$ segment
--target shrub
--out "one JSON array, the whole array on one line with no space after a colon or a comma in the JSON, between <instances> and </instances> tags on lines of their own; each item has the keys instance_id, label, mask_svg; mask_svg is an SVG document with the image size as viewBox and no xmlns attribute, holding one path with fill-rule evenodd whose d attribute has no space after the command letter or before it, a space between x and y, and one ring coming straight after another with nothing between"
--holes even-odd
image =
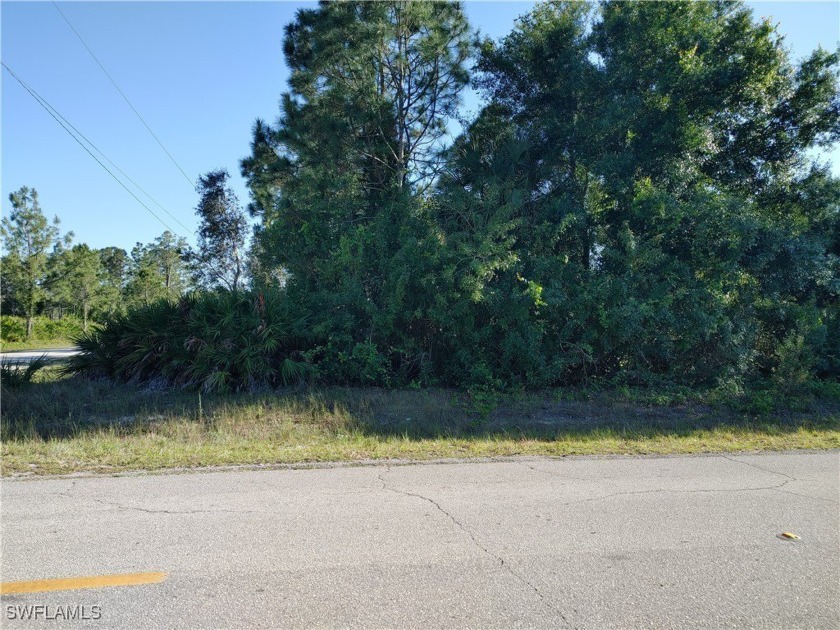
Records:
<instances>
[{"instance_id":1,"label":"shrub","mask_svg":"<svg viewBox=\"0 0 840 630\"><path fill-rule=\"evenodd\" d=\"M208 392L252 390L264 386L288 385L303 379L309 371L308 365L301 360L300 345L303 321L292 316L285 301L277 294L216 292L189 295L176 302L162 301L132 310L107 320L102 326L75 339L82 352L72 359L66 371L141 383L158 382L182 388L198 388Z\"/></svg>"},{"instance_id":2,"label":"shrub","mask_svg":"<svg viewBox=\"0 0 840 630\"><path fill-rule=\"evenodd\" d=\"M20 317L3 315L0 319L0 338L4 342L18 342L24 340L26 336L26 327L25 320Z\"/></svg>"},{"instance_id":3,"label":"shrub","mask_svg":"<svg viewBox=\"0 0 840 630\"><path fill-rule=\"evenodd\" d=\"M13 362L0 360L0 381L4 387L16 389L30 384L36 372L37 372L48 364L47 359L43 356L37 358L24 367L18 365Z\"/></svg>"},{"instance_id":4,"label":"shrub","mask_svg":"<svg viewBox=\"0 0 840 630\"><path fill-rule=\"evenodd\" d=\"M83 332L83 323L78 317L68 315L58 319L53 319L43 316L35 317L33 323L33 340L66 340L77 336ZM0 338L4 342L20 342L26 340L26 321L24 317L4 315L0 319Z\"/></svg>"},{"instance_id":5,"label":"shrub","mask_svg":"<svg viewBox=\"0 0 840 630\"><path fill-rule=\"evenodd\" d=\"M65 316L56 320L46 317L42 317L36 318L33 331L33 335L39 339L71 339L77 336L83 332L83 323L81 319L75 316Z\"/></svg>"}]
</instances>

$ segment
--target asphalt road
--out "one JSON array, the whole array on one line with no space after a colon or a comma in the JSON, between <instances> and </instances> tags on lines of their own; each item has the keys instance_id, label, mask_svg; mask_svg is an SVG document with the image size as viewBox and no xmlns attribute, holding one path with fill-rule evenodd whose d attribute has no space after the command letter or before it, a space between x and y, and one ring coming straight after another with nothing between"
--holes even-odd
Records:
<instances>
[{"instance_id":1,"label":"asphalt road","mask_svg":"<svg viewBox=\"0 0 840 630\"><path fill-rule=\"evenodd\" d=\"M840 524L838 520L840 453L805 454L648 458L515 459L501 462L328 468L308 470L262 470L48 480L5 480L2 485L2 582L164 571L167 579L155 584L3 595L3 627L212 628L337 627L372 628L726 628L730 627L839 628L840 618ZM100 619L81 622L11 620L29 605L40 605L46 616L71 606ZM782 531L798 534L796 542L777 538Z\"/></svg>"},{"instance_id":2,"label":"asphalt road","mask_svg":"<svg viewBox=\"0 0 840 630\"><path fill-rule=\"evenodd\" d=\"M7 352L0 353L0 362L7 364L13 364L23 366L29 365L33 361L40 357L45 357L51 362L61 361L71 357L79 353L79 350L75 348L57 348L53 349L45 349Z\"/></svg>"}]
</instances>

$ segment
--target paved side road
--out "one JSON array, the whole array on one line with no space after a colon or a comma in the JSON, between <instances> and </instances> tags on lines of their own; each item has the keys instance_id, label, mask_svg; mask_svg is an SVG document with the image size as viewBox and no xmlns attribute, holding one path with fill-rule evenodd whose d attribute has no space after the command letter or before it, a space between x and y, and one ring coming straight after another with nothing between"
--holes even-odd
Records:
<instances>
[{"instance_id":1,"label":"paved side road","mask_svg":"<svg viewBox=\"0 0 840 630\"><path fill-rule=\"evenodd\" d=\"M51 362L63 361L81 352L76 348L58 348L56 349L45 349L7 352L0 353L0 361L4 364L11 364L23 366L28 365L38 358L44 357Z\"/></svg>"},{"instance_id":2,"label":"paved side road","mask_svg":"<svg viewBox=\"0 0 840 630\"><path fill-rule=\"evenodd\" d=\"M200 628L729 628L837 628L840 624L840 525L838 521L840 454L833 452L708 457L519 459L500 462L207 473L21 481L7 480L2 483L2 582L152 572L167 572L166 581L139 586L3 595L3 627ZM100 619L70 623L44 619L24 623L10 619L22 606L38 604L54 616L58 606L98 607ZM787 542L776 536L789 530L801 539Z\"/></svg>"}]
</instances>

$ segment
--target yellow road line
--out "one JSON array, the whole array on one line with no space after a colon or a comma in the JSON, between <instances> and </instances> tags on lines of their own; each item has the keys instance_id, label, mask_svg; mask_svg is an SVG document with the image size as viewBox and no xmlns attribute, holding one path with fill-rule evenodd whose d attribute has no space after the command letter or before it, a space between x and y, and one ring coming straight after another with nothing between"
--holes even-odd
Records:
<instances>
[{"instance_id":1,"label":"yellow road line","mask_svg":"<svg viewBox=\"0 0 840 630\"><path fill-rule=\"evenodd\" d=\"M73 578L40 580L17 582L9 582L0 584L0 594L17 594L69 590L139 585L163 582L166 578L168 573L158 572L144 573L109 575Z\"/></svg>"}]
</instances>

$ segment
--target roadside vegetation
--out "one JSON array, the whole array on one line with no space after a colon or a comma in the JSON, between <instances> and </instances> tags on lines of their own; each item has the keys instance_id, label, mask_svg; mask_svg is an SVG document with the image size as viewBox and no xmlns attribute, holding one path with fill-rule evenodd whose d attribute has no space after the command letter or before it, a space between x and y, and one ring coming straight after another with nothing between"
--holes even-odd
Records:
<instances>
[{"instance_id":1,"label":"roadside vegetation","mask_svg":"<svg viewBox=\"0 0 840 630\"><path fill-rule=\"evenodd\" d=\"M4 464L11 472L170 466L463 455L678 452L780 448L836 448L840 342L840 180L815 156L840 141L840 53L818 49L802 60L791 60L780 32L741 2L667 3L610 1L538 3L501 41L476 40L460 4L424 2L326 3L300 11L285 31L284 52L291 76L277 123L254 122L250 155L240 163L249 188L253 235L225 171L210 171L198 180L198 236L195 250L170 234L127 253L74 247L44 220L30 188L11 195L14 211L3 223L12 293L2 298L33 325L33 315L70 296L83 321L79 354L64 375L4 395ZM483 108L469 121L459 108L467 85L483 95ZM28 233L44 247L27 254Z\"/></svg>"},{"instance_id":2,"label":"roadside vegetation","mask_svg":"<svg viewBox=\"0 0 840 630\"><path fill-rule=\"evenodd\" d=\"M59 319L54 319L43 316L37 316L33 318L33 328L31 337L27 338L26 333L26 319L22 317L3 315L0 319L0 350L5 351L69 347L73 345L73 339L79 336L83 331L83 322L74 316L65 316Z\"/></svg>"},{"instance_id":3,"label":"roadside vegetation","mask_svg":"<svg viewBox=\"0 0 840 630\"><path fill-rule=\"evenodd\" d=\"M186 242L167 231L150 244L137 244L130 253L116 247L93 249L83 243L73 245L74 232L61 234L57 216L51 224L40 206L37 190L24 186L9 195L11 208L5 211L0 227L3 255L0 264L0 304L3 314L0 324L0 342L5 350L39 348L55 345L69 345L74 337L95 327L96 323L131 308L164 299L176 299L187 289Z\"/></svg>"},{"instance_id":4,"label":"roadside vegetation","mask_svg":"<svg viewBox=\"0 0 840 630\"><path fill-rule=\"evenodd\" d=\"M488 457L519 455L658 454L840 448L840 390L819 384L784 399L771 392L744 394L719 389L702 392L682 389L569 388L532 392L497 400L492 408L460 391L439 389L407 390L334 387L274 390L245 394L205 394L60 375L56 367L39 370L32 383L18 387L3 386L2 475L38 475L83 472L105 473L203 466L294 464L346 461Z\"/></svg>"},{"instance_id":5,"label":"roadside vegetation","mask_svg":"<svg viewBox=\"0 0 840 630\"><path fill-rule=\"evenodd\" d=\"M48 360L44 357L38 357L24 365L21 365L12 361L4 360L0 360L0 382L7 389L15 390L31 384L35 376L38 372L49 364Z\"/></svg>"}]
</instances>

